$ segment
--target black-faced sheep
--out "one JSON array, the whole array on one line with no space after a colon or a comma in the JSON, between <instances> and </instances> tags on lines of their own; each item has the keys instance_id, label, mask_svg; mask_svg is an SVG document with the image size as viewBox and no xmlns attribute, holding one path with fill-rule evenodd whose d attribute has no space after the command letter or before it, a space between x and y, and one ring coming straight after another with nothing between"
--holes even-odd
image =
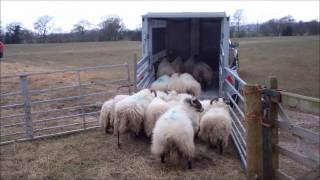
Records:
<instances>
[{"instance_id":1,"label":"black-faced sheep","mask_svg":"<svg viewBox=\"0 0 320 180\"><path fill-rule=\"evenodd\" d=\"M156 122L162 114L164 114L170 107L169 103L166 102L160 98L156 97L158 98L153 99L151 103L149 104L145 113L144 128L145 133L147 137L151 137L153 128L154 128Z\"/></svg>"},{"instance_id":2,"label":"black-faced sheep","mask_svg":"<svg viewBox=\"0 0 320 180\"><path fill-rule=\"evenodd\" d=\"M168 84L170 80L170 76L166 75L163 75L160 77L155 81L151 84L150 89L154 90L163 91L167 91L168 89Z\"/></svg>"},{"instance_id":3,"label":"black-faced sheep","mask_svg":"<svg viewBox=\"0 0 320 180\"><path fill-rule=\"evenodd\" d=\"M191 56L184 62L183 67L183 71L187 73L192 74L193 72L193 70L197 56L195 55L196 56Z\"/></svg>"},{"instance_id":4,"label":"black-faced sheep","mask_svg":"<svg viewBox=\"0 0 320 180\"><path fill-rule=\"evenodd\" d=\"M179 93L181 93L185 92L185 89L183 83L180 78L178 73L174 73L171 77L168 84L168 90L173 90Z\"/></svg>"},{"instance_id":5,"label":"black-faced sheep","mask_svg":"<svg viewBox=\"0 0 320 180\"><path fill-rule=\"evenodd\" d=\"M212 84L213 75L213 71L209 65L204 62L197 62L194 66L194 68L192 74L195 79L200 83L202 88L205 89Z\"/></svg>"},{"instance_id":6,"label":"black-faced sheep","mask_svg":"<svg viewBox=\"0 0 320 180\"><path fill-rule=\"evenodd\" d=\"M214 147L218 146L220 154L223 154L223 150L227 147L228 143L229 136L231 132L232 125L232 121L231 117L229 113L229 109L228 105L224 102L223 101L220 97L218 101L211 102L212 107L201 117L200 124L200 128L199 137L210 145Z\"/></svg>"},{"instance_id":7,"label":"black-faced sheep","mask_svg":"<svg viewBox=\"0 0 320 180\"><path fill-rule=\"evenodd\" d=\"M175 71L170 62L166 59L162 59L158 66L157 73L157 78L162 76L165 75L169 75L169 76L173 74L174 72L175 74Z\"/></svg>"},{"instance_id":8,"label":"black-faced sheep","mask_svg":"<svg viewBox=\"0 0 320 180\"><path fill-rule=\"evenodd\" d=\"M180 75L180 78L182 82L184 91L187 93L191 94L197 97L199 97L201 94L201 87L200 83L199 83L192 77L193 76L187 73L184 73Z\"/></svg>"},{"instance_id":9,"label":"black-faced sheep","mask_svg":"<svg viewBox=\"0 0 320 180\"><path fill-rule=\"evenodd\" d=\"M122 100L115 104L115 112L114 131L114 135L118 135L118 145L120 148L119 135L124 133L128 131L128 130L135 133L137 135L139 134L141 130L142 130L144 117L146 108L150 104L154 97L153 93L148 89L143 89L137 93Z\"/></svg>"},{"instance_id":10,"label":"black-faced sheep","mask_svg":"<svg viewBox=\"0 0 320 180\"><path fill-rule=\"evenodd\" d=\"M192 123L191 118L193 118L193 114L197 115L203 110L200 102L195 98L185 98L182 103L169 109L167 112L162 115L156 123L155 127L153 130L153 135L151 149L151 153L161 158L161 162L164 163L166 155L176 153L181 156L187 159L188 163L188 168L191 169L192 167L192 159L194 156L195 151L194 140L194 131Z\"/></svg>"},{"instance_id":11,"label":"black-faced sheep","mask_svg":"<svg viewBox=\"0 0 320 180\"><path fill-rule=\"evenodd\" d=\"M171 63L171 64L174 69L176 73L182 73L183 69L183 62L181 57L179 55L178 57L174 59Z\"/></svg>"},{"instance_id":12,"label":"black-faced sheep","mask_svg":"<svg viewBox=\"0 0 320 180\"><path fill-rule=\"evenodd\" d=\"M114 104L129 96L130 95L116 95L115 97L107 101L102 105L100 113L100 118L99 118L101 126L104 128L106 133L108 133L109 128L113 129L113 124L114 118L113 113L114 115Z\"/></svg>"}]
</instances>

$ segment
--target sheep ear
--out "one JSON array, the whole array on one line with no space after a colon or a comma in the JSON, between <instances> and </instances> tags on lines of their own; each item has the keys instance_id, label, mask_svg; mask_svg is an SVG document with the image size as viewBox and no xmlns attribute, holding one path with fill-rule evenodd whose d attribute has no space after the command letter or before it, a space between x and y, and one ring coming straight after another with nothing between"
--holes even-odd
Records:
<instances>
[{"instance_id":1,"label":"sheep ear","mask_svg":"<svg viewBox=\"0 0 320 180\"><path fill-rule=\"evenodd\" d=\"M211 99L210 103L212 106L213 101L217 102L218 100L218 98L216 97L212 99Z\"/></svg>"},{"instance_id":2,"label":"sheep ear","mask_svg":"<svg viewBox=\"0 0 320 180\"><path fill-rule=\"evenodd\" d=\"M223 98L223 102L224 102L229 105L231 103L229 99L227 98Z\"/></svg>"},{"instance_id":3,"label":"sheep ear","mask_svg":"<svg viewBox=\"0 0 320 180\"><path fill-rule=\"evenodd\" d=\"M157 96L157 95L156 91L151 89L150 91L152 94L153 92L156 98Z\"/></svg>"},{"instance_id":4,"label":"sheep ear","mask_svg":"<svg viewBox=\"0 0 320 180\"><path fill-rule=\"evenodd\" d=\"M197 105L201 104L199 100L195 97L192 97L192 101L191 101L193 106L199 106Z\"/></svg>"}]
</instances>

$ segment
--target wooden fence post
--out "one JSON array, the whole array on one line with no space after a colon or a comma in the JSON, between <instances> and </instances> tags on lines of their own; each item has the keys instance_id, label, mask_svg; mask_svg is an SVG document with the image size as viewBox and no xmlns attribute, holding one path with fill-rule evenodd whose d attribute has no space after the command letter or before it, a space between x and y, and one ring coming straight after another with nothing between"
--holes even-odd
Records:
<instances>
[{"instance_id":1,"label":"wooden fence post","mask_svg":"<svg viewBox=\"0 0 320 180\"><path fill-rule=\"evenodd\" d=\"M133 59L134 74L133 79L134 87L133 91L136 92L137 90L137 78L136 80L137 72L137 54L134 54Z\"/></svg>"},{"instance_id":2,"label":"wooden fence post","mask_svg":"<svg viewBox=\"0 0 320 180\"><path fill-rule=\"evenodd\" d=\"M276 103L278 99L276 97L272 97L274 98L271 98L270 105L269 116L268 118L272 127L271 132L271 137L272 163L272 179L276 179L276 175L275 177L276 172L279 167L279 153L277 147L276 149L276 145L278 145L278 129L276 121L277 120L278 112L277 107L278 107ZM274 76L270 76L272 77L269 77L270 88L275 91L278 87L278 82L276 77Z\"/></svg>"},{"instance_id":3,"label":"wooden fence post","mask_svg":"<svg viewBox=\"0 0 320 180\"><path fill-rule=\"evenodd\" d=\"M247 179L250 180L258 179L262 179L262 141L262 128L260 122L262 108L261 99L261 92L256 85L244 85L245 105L245 116L247 133L246 134L246 142L247 146L246 150L247 160Z\"/></svg>"},{"instance_id":4,"label":"wooden fence post","mask_svg":"<svg viewBox=\"0 0 320 180\"><path fill-rule=\"evenodd\" d=\"M33 139L33 126L32 122L31 107L29 94L28 89L28 83L27 76L25 75L21 75L20 78L20 82L21 90L23 98L24 105L23 106L24 110L25 124L26 135L27 133L28 138Z\"/></svg>"},{"instance_id":5,"label":"wooden fence post","mask_svg":"<svg viewBox=\"0 0 320 180\"><path fill-rule=\"evenodd\" d=\"M275 172L278 168L278 155L277 148L275 147L278 143L278 130L276 126L277 110L277 106L276 101L277 103L278 97L274 97L270 96L266 98L270 99L269 100L269 105L268 103L269 108L267 116L264 120L264 123L270 126L263 126L262 137L263 135L263 141L262 145L263 149L263 179L265 180L276 179L275 174ZM277 88L277 78L272 76L270 77L269 78L269 89L274 90L278 89Z\"/></svg>"}]
</instances>

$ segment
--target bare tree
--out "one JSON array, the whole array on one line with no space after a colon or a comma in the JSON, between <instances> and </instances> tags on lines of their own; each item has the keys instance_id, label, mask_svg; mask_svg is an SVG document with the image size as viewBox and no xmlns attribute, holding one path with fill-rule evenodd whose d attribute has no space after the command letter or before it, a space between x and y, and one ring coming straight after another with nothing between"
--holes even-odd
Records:
<instances>
[{"instance_id":1,"label":"bare tree","mask_svg":"<svg viewBox=\"0 0 320 180\"><path fill-rule=\"evenodd\" d=\"M46 40L47 35L49 31L53 28L52 17L48 16L49 15L46 15L39 17L35 23L34 24L34 28L38 33L40 37L40 42L45 42Z\"/></svg>"},{"instance_id":2,"label":"bare tree","mask_svg":"<svg viewBox=\"0 0 320 180\"><path fill-rule=\"evenodd\" d=\"M117 16L107 16L99 25L101 34L99 39L103 41L105 40L110 41L110 40L112 41L119 40L120 36L120 35L125 28L124 23L123 23L121 18Z\"/></svg>"},{"instance_id":3,"label":"bare tree","mask_svg":"<svg viewBox=\"0 0 320 180\"><path fill-rule=\"evenodd\" d=\"M72 32L76 34L78 37L76 38L80 41L84 41L84 36L86 31L91 27L91 23L87 20L81 20L73 26Z\"/></svg>"},{"instance_id":4,"label":"bare tree","mask_svg":"<svg viewBox=\"0 0 320 180\"><path fill-rule=\"evenodd\" d=\"M22 26L20 22L13 22L11 23L6 26L5 43L10 44L17 44L21 43L21 34Z\"/></svg>"},{"instance_id":5,"label":"bare tree","mask_svg":"<svg viewBox=\"0 0 320 180\"><path fill-rule=\"evenodd\" d=\"M244 18L243 14L244 10L242 9L237 9L233 15L233 20L235 24L236 24L238 37L240 37L240 25Z\"/></svg>"}]
</instances>

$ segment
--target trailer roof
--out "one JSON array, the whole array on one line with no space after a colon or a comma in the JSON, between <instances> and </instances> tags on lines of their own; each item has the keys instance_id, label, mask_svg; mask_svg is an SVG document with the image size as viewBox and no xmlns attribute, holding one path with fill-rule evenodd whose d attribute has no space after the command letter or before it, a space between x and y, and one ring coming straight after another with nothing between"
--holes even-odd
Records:
<instances>
[{"instance_id":1,"label":"trailer roof","mask_svg":"<svg viewBox=\"0 0 320 180\"><path fill-rule=\"evenodd\" d=\"M219 17L221 18L226 17L226 13L224 12L180 12L176 13L168 12L158 12L154 13L152 12L150 13L145 14L147 15L143 15L143 17L152 18L202 18Z\"/></svg>"}]
</instances>

